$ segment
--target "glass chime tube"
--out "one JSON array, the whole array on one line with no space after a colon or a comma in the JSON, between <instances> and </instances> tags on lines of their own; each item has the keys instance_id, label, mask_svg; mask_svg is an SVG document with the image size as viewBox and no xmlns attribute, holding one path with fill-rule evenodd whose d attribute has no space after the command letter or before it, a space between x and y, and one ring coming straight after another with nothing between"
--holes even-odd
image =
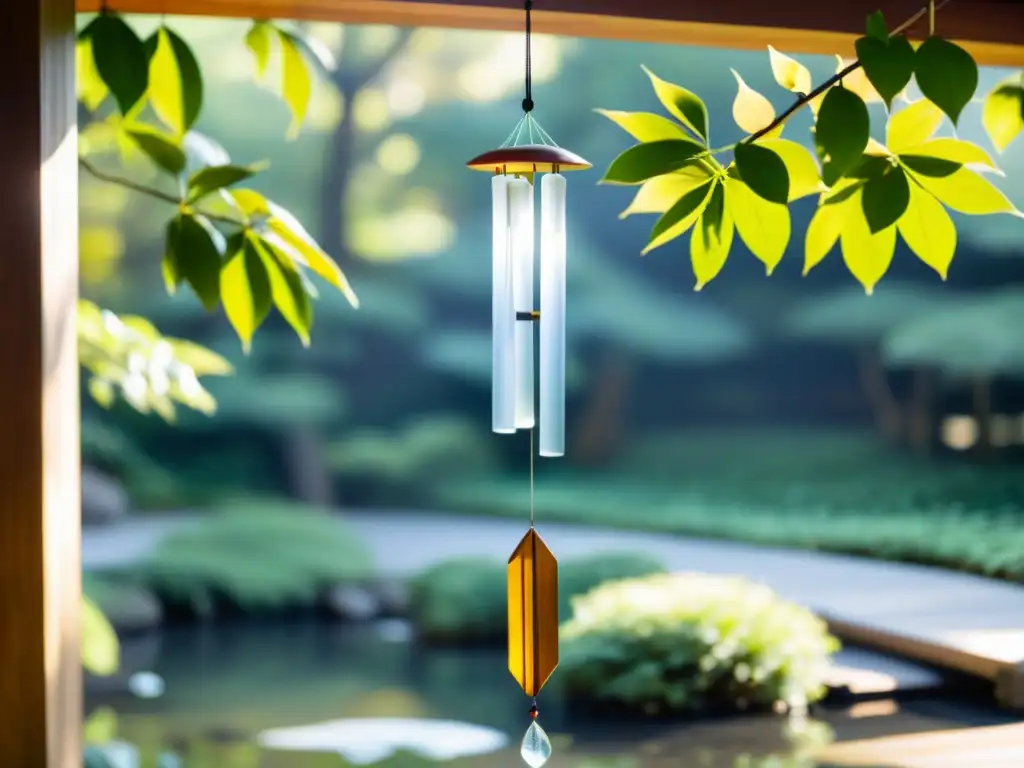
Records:
<instances>
[{"instance_id":1,"label":"glass chime tube","mask_svg":"<svg viewBox=\"0 0 1024 768\"><path fill-rule=\"evenodd\" d=\"M496 433L515 433L516 398L515 380L515 338L516 322L513 291L513 268L510 245L509 192L510 179L503 174L496 174L492 179L492 370L492 431Z\"/></svg>"},{"instance_id":2,"label":"glass chime tube","mask_svg":"<svg viewBox=\"0 0 1024 768\"><path fill-rule=\"evenodd\" d=\"M514 312L532 313L534 309L534 197L533 184L524 178L514 178L509 183L509 203L510 237L513 271ZM535 426L534 405L534 328L532 322L517 322L515 330L515 426L519 429L529 429Z\"/></svg>"},{"instance_id":3,"label":"glass chime tube","mask_svg":"<svg viewBox=\"0 0 1024 768\"><path fill-rule=\"evenodd\" d=\"M565 329L566 277L566 179L560 174L552 173L543 175L541 183L540 324L539 359L539 452L541 456L556 457L564 455L565 429L565 362L566 352Z\"/></svg>"}]
</instances>

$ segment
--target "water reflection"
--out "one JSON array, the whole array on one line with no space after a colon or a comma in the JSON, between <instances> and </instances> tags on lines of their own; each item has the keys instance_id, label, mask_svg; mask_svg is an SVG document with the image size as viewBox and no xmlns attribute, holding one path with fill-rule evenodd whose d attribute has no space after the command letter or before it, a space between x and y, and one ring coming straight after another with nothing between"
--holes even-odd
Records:
<instances>
[{"instance_id":1,"label":"water reflection","mask_svg":"<svg viewBox=\"0 0 1024 768\"><path fill-rule=\"evenodd\" d=\"M315 625L301 626L237 626L167 632L156 657L143 653L139 669L125 669L127 676L144 668L167 682L163 697L143 699L126 690L89 695L86 740L95 745L107 744L114 760L88 768L327 768L370 765L380 768L427 768L443 762L456 768L523 768L519 742L529 722L528 703L506 671L503 653L490 650L426 651L409 642L383 639L378 631ZM961 727L989 722L990 715L957 709L892 707L866 713L855 708L815 711L816 718L784 719L770 715L670 723L635 720L587 720L559 705L557 671L541 703L553 750L551 768L822 768L814 757L834 736L843 741ZM124 658L133 658L130 641Z\"/></svg>"}]
</instances>

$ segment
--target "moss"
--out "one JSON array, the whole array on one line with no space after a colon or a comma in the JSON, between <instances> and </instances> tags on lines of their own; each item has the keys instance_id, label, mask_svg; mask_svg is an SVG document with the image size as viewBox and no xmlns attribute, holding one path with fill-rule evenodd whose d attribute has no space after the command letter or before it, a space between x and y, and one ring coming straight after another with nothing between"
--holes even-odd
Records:
<instances>
[{"instance_id":1,"label":"moss","mask_svg":"<svg viewBox=\"0 0 1024 768\"><path fill-rule=\"evenodd\" d=\"M339 582L364 579L372 572L369 552L342 519L290 501L238 500L227 503L194 526L166 538L144 562L119 575L147 586L169 607L207 613L224 604L251 612L309 607L315 606L324 588Z\"/></svg>"},{"instance_id":2,"label":"moss","mask_svg":"<svg viewBox=\"0 0 1024 768\"><path fill-rule=\"evenodd\" d=\"M691 574L660 574L640 578L608 582L573 601L573 618L562 627L560 678L569 697L593 703L604 703L653 714L768 708L780 700L798 708L825 695L824 677L830 656L839 645L828 633L825 624L806 609L778 598L769 588L739 578Z\"/></svg>"},{"instance_id":3,"label":"moss","mask_svg":"<svg viewBox=\"0 0 1024 768\"><path fill-rule=\"evenodd\" d=\"M414 580L411 592L412 616L420 637L429 642L443 644L495 643L505 640L507 631L507 570L505 564L490 559L469 558L446 561L430 568ZM615 552L567 560L559 565L560 616L564 618L570 614L570 600L609 580L663 572L664 568L656 559L640 554Z\"/></svg>"}]
</instances>

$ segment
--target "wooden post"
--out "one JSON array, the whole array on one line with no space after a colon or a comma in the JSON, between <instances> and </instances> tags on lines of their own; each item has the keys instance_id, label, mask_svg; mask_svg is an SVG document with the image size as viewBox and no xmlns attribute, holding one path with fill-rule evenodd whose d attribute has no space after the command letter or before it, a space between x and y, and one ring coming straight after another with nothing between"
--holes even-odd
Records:
<instances>
[{"instance_id":1,"label":"wooden post","mask_svg":"<svg viewBox=\"0 0 1024 768\"><path fill-rule=\"evenodd\" d=\"M75 0L3 0L0 4L0 28L6 31L0 50L0 68L5 85L0 97L0 368L0 766L12 768L71 768L81 765L81 673L79 644L80 564L79 402L75 324L77 295L77 138L75 88Z\"/></svg>"}]
</instances>

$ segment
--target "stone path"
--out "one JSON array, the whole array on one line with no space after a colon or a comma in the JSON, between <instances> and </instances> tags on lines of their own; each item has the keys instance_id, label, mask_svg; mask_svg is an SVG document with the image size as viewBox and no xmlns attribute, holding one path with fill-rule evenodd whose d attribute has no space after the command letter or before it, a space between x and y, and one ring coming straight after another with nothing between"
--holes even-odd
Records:
<instances>
[{"instance_id":1,"label":"stone path","mask_svg":"<svg viewBox=\"0 0 1024 768\"><path fill-rule=\"evenodd\" d=\"M750 545L553 523L538 525L538 530L559 558L619 550L643 551L662 560L668 569L742 575L767 584L787 599L806 605L830 620L839 635L890 652L998 680L1005 699L1024 694L1019 671L1024 669L1024 587L939 569L812 552L766 548ZM346 513L346 520L366 540L382 572L398 575L413 573L447 558L462 556L506 558L526 529L523 522L498 518L475 518L446 514L381 511ZM165 535L192 523L194 516L131 519L108 527L87 529L83 535L83 565L86 570L130 563L146 555Z\"/></svg>"}]
</instances>

